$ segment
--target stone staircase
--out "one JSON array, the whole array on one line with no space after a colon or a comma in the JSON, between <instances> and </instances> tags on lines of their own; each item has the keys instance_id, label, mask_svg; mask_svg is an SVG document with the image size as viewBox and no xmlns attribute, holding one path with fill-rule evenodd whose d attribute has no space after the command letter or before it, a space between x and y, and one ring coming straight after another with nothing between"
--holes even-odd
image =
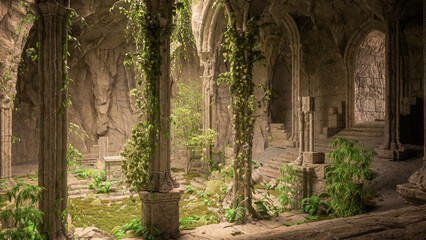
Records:
<instances>
[{"instance_id":1,"label":"stone staircase","mask_svg":"<svg viewBox=\"0 0 426 240\"><path fill-rule=\"evenodd\" d=\"M337 137L353 140L358 140L356 146L368 149L374 149L379 147L383 143L384 135L384 129L383 122L369 124L359 125L349 128L345 128L332 137L323 139L324 138L315 139L315 152L323 152L327 153L332 150L328 143L334 141ZM268 182L273 179L279 178L281 175L279 168L286 164L294 162L298 156L299 148L290 148L284 146L284 140L288 137L284 132L282 124L271 124L272 141L270 145L274 147L283 148L285 152L279 156L268 161L259 169L264 179ZM326 157L326 163L328 160Z\"/></svg>"},{"instance_id":2,"label":"stone staircase","mask_svg":"<svg viewBox=\"0 0 426 240\"><path fill-rule=\"evenodd\" d=\"M342 130L335 135L329 138L323 139L315 139L315 146L314 150L317 152L323 152L327 153L332 150L328 143L334 141L338 137L352 140L356 140L359 142L355 145L366 149L374 149L378 147L383 143L384 135L384 128L383 123L376 123L374 124L368 124L355 126L351 128L346 128Z\"/></svg>"},{"instance_id":3,"label":"stone staircase","mask_svg":"<svg viewBox=\"0 0 426 240\"><path fill-rule=\"evenodd\" d=\"M68 194L69 198L84 198L88 197L104 199L115 200L121 199L129 197L130 193L125 187L124 183L122 183L118 180L112 180L111 182L117 186L111 186L111 192L104 194L100 193L96 195L94 190L89 188L89 184L93 181L93 178L83 179L79 179L75 177L72 173L68 173Z\"/></svg>"},{"instance_id":4,"label":"stone staircase","mask_svg":"<svg viewBox=\"0 0 426 240\"><path fill-rule=\"evenodd\" d=\"M294 162L298 156L298 149L292 148L287 148L285 152L278 157L272 159L263 165L263 167L259 168L263 178L268 182L274 179L280 178L281 174L279 168L283 167L284 164L288 164Z\"/></svg>"},{"instance_id":5,"label":"stone staircase","mask_svg":"<svg viewBox=\"0 0 426 240\"><path fill-rule=\"evenodd\" d=\"M289 136L289 134L285 133L284 126L284 124L282 123L271 123L271 140L269 145L274 147L285 148L285 140L287 140Z\"/></svg>"}]
</instances>

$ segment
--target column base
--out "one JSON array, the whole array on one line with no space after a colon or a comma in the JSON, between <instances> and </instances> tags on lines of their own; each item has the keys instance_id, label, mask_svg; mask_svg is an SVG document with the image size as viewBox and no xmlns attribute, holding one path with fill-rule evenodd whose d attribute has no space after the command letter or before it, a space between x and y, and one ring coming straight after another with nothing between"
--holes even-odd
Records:
<instances>
[{"instance_id":1,"label":"column base","mask_svg":"<svg viewBox=\"0 0 426 240\"><path fill-rule=\"evenodd\" d=\"M325 153L321 152L303 152L303 163L312 164L323 164L325 161Z\"/></svg>"},{"instance_id":2,"label":"column base","mask_svg":"<svg viewBox=\"0 0 426 240\"><path fill-rule=\"evenodd\" d=\"M160 232L160 236L166 239L172 238L176 238L179 234L179 202L182 192L177 189L174 189L167 193L143 191L138 194L142 202L142 221L143 225L150 229L152 234L158 236L157 232L152 230L153 226L154 227L158 228Z\"/></svg>"},{"instance_id":3,"label":"column base","mask_svg":"<svg viewBox=\"0 0 426 240\"><path fill-rule=\"evenodd\" d=\"M383 159L387 159L393 161L400 161L405 160L412 156L412 152L411 152L408 150L396 150L398 149L390 150L377 149L375 150L378 154L378 157Z\"/></svg>"},{"instance_id":4,"label":"column base","mask_svg":"<svg viewBox=\"0 0 426 240\"><path fill-rule=\"evenodd\" d=\"M407 184L403 184L397 185L397 191L403 198L406 203L412 205L419 205L426 204L426 192L421 190L419 187L414 184L410 183L405 183Z\"/></svg>"},{"instance_id":5,"label":"column base","mask_svg":"<svg viewBox=\"0 0 426 240\"><path fill-rule=\"evenodd\" d=\"M287 139L289 140L284 140L284 146L286 147L297 148L299 145L298 141L293 141L295 140Z\"/></svg>"}]
</instances>

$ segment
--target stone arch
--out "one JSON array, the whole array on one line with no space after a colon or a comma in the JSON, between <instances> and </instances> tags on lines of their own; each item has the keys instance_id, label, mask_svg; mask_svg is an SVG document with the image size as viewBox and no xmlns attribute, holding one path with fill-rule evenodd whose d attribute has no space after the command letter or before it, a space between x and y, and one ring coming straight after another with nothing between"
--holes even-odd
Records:
<instances>
[{"instance_id":1,"label":"stone arch","mask_svg":"<svg viewBox=\"0 0 426 240\"><path fill-rule=\"evenodd\" d=\"M279 9L271 5L271 14L274 22L281 26L286 34L284 36L288 41L291 52L291 97L292 101L291 106L292 111L291 116L291 135L286 144L294 147L298 145L299 121L299 115L298 113L301 109L301 105L299 99L301 96L301 88L300 69L302 58L301 48L302 49L300 34L297 24L291 15L286 12L283 12Z\"/></svg>"},{"instance_id":2,"label":"stone arch","mask_svg":"<svg viewBox=\"0 0 426 240\"><path fill-rule=\"evenodd\" d=\"M373 31L379 31L386 34L386 28L385 23L376 20L372 20L364 23L358 28L348 41L345 51L343 60L347 68L347 90L346 113L346 127L349 128L353 126L355 122L354 119L354 103L355 99L354 88L354 83L356 63L357 54L360 46L368 35L370 33Z\"/></svg>"}]
</instances>

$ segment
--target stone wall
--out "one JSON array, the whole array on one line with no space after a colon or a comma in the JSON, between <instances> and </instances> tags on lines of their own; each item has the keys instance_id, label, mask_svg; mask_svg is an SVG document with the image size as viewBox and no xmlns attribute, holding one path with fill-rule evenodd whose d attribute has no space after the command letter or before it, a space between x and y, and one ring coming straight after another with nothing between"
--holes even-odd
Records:
<instances>
[{"instance_id":1,"label":"stone wall","mask_svg":"<svg viewBox=\"0 0 426 240\"><path fill-rule=\"evenodd\" d=\"M385 114L385 98L384 100L385 92L385 34L379 31L372 31L367 36L359 48L356 60L355 77L355 123L372 122L379 120L384 120Z\"/></svg>"}]
</instances>

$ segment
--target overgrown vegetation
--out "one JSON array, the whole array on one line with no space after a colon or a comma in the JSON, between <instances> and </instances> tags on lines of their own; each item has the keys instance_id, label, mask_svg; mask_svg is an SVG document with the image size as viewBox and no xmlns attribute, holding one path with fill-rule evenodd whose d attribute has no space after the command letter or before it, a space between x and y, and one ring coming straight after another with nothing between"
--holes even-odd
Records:
<instances>
[{"instance_id":1,"label":"overgrown vegetation","mask_svg":"<svg viewBox=\"0 0 426 240\"><path fill-rule=\"evenodd\" d=\"M293 165L285 164L280 170L282 178L275 180L279 182L277 189L279 193L278 198L283 210L289 211L297 206L296 197L301 194L301 179L298 175L298 168Z\"/></svg>"},{"instance_id":2,"label":"overgrown vegetation","mask_svg":"<svg viewBox=\"0 0 426 240\"><path fill-rule=\"evenodd\" d=\"M172 101L172 111L171 115L172 121L172 129L173 143L175 147L184 147L188 152L188 161L186 170L187 174L190 170L192 162L196 160L200 160L209 163L210 169L213 168L213 162L211 158L208 154L208 149L215 144L216 131L212 129L203 129L204 117L204 98L203 94L202 83L198 81L190 81L188 82L177 82L177 96Z\"/></svg>"},{"instance_id":3,"label":"overgrown vegetation","mask_svg":"<svg viewBox=\"0 0 426 240\"><path fill-rule=\"evenodd\" d=\"M332 208L334 216L339 217L347 217L365 212L363 202L365 198L365 192L363 184L374 179L374 173L369 169L373 158L377 153L355 147L356 141L341 138L337 138L337 139L329 144L334 149L327 155L330 159L330 165L327 169L326 174L327 193L330 197L329 201Z\"/></svg>"},{"instance_id":4,"label":"overgrown vegetation","mask_svg":"<svg viewBox=\"0 0 426 240\"><path fill-rule=\"evenodd\" d=\"M4 204L6 209L2 210L0 214L0 219L5 226L0 230L0 239L14 239L18 240L35 239L44 239L42 235L38 231L38 227L43 223L43 214L37 207L39 199L40 201L42 188L37 186L36 186L19 181L10 189L6 191L7 200L10 205ZM0 184L6 181L4 180L0 180Z\"/></svg>"}]
</instances>

